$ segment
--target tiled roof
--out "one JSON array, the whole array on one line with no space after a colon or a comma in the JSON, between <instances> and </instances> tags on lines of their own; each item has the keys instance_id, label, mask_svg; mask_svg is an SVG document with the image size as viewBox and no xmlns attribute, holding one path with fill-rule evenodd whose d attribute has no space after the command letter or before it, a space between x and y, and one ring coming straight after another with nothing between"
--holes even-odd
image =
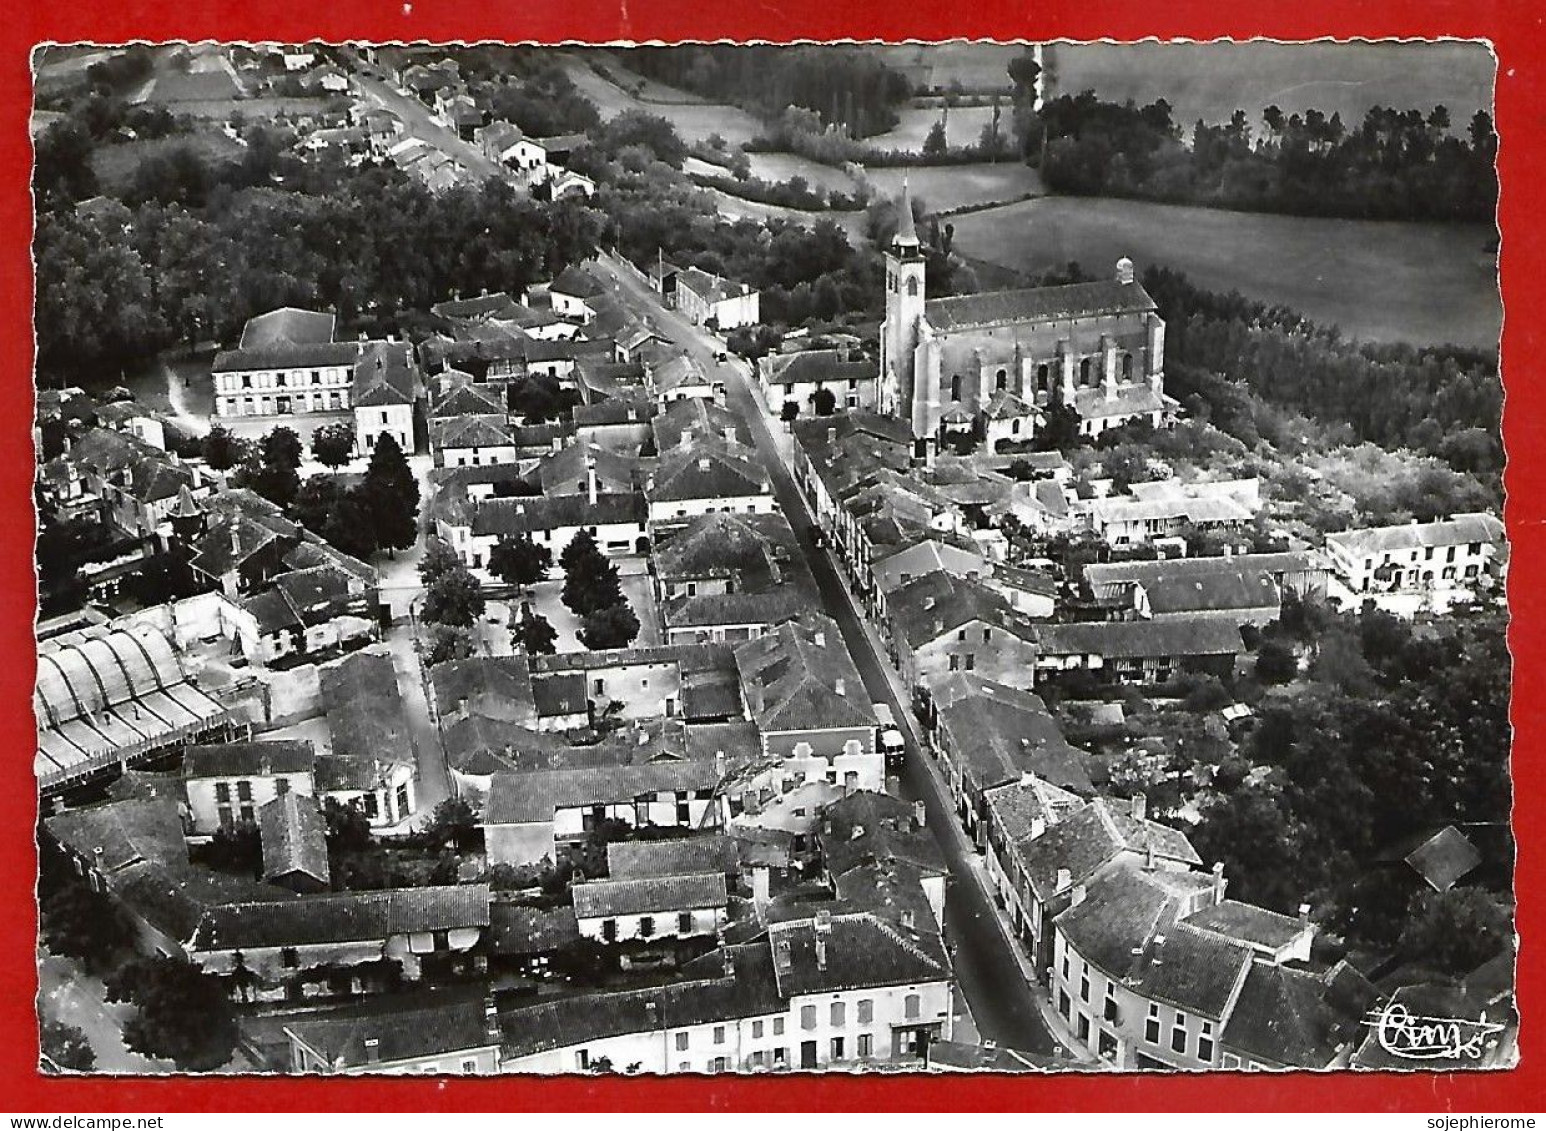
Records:
<instances>
[{"instance_id":1,"label":"tiled roof","mask_svg":"<svg viewBox=\"0 0 1546 1131\"><path fill-rule=\"evenodd\" d=\"M858 357L851 359L845 350L803 350L788 354L769 355L763 368L765 383L776 385L792 385L798 383L864 381L878 379L878 366L874 363Z\"/></svg>"},{"instance_id":2,"label":"tiled roof","mask_svg":"<svg viewBox=\"0 0 1546 1131\"><path fill-rule=\"evenodd\" d=\"M492 826L550 822L558 809L596 804L630 802L645 794L713 789L719 780L714 763L702 761L674 761L569 770L555 770L530 773L500 773L493 776L482 824Z\"/></svg>"},{"instance_id":3,"label":"tiled roof","mask_svg":"<svg viewBox=\"0 0 1546 1131\"><path fill-rule=\"evenodd\" d=\"M1415 523L1363 529L1327 535L1328 544L1338 546L1351 555L1359 556L1474 543L1491 543L1503 541L1505 531L1502 522L1493 515L1485 513L1456 514L1450 519L1428 523Z\"/></svg>"},{"instance_id":4,"label":"tiled roof","mask_svg":"<svg viewBox=\"0 0 1546 1131\"><path fill-rule=\"evenodd\" d=\"M388 757L409 753L413 750L407 720L391 656L372 652L355 652L338 664L322 668L320 674L320 699L326 715L334 754L364 758Z\"/></svg>"},{"instance_id":5,"label":"tiled roof","mask_svg":"<svg viewBox=\"0 0 1546 1131\"><path fill-rule=\"evenodd\" d=\"M1278 553L1242 554L1227 557L1215 556L1087 564L1084 570L1085 581L1093 588L1137 582L1147 586L1156 582L1175 580L1190 581L1218 574L1227 575L1236 573L1272 576L1300 573L1325 568L1313 555L1306 552L1282 552Z\"/></svg>"},{"instance_id":6,"label":"tiled roof","mask_svg":"<svg viewBox=\"0 0 1546 1131\"><path fill-rule=\"evenodd\" d=\"M737 870L739 857L736 841L722 835L707 835L658 840L618 841L607 844L608 875L614 879L685 875L695 873L717 872L728 873Z\"/></svg>"},{"instance_id":7,"label":"tiled roof","mask_svg":"<svg viewBox=\"0 0 1546 1131\"><path fill-rule=\"evenodd\" d=\"M1119 386L1114 397L1107 397L1103 389L1087 389L1076 391L1073 406L1082 419L1095 420L1158 412L1176 408L1176 402L1162 394L1153 390L1146 384Z\"/></svg>"},{"instance_id":8,"label":"tiled roof","mask_svg":"<svg viewBox=\"0 0 1546 1131\"><path fill-rule=\"evenodd\" d=\"M928 300L925 305L925 315L933 329L944 332L978 326L1059 320L1107 314L1138 313L1156 310L1155 303L1140 284L1098 281L1060 286L985 293Z\"/></svg>"},{"instance_id":9,"label":"tiled roof","mask_svg":"<svg viewBox=\"0 0 1546 1131\"><path fill-rule=\"evenodd\" d=\"M573 265L563 270L550 284L549 291L581 298L589 298L605 293L606 288L585 266Z\"/></svg>"},{"instance_id":10,"label":"tiled roof","mask_svg":"<svg viewBox=\"0 0 1546 1131\"><path fill-rule=\"evenodd\" d=\"M637 457L617 453L599 445L575 443L542 458L535 469L535 476L545 494L554 495L588 493L589 474L594 471L599 491L608 493L633 491L641 465Z\"/></svg>"},{"instance_id":11,"label":"tiled roof","mask_svg":"<svg viewBox=\"0 0 1546 1131\"><path fill-rule=\"evenodd\" d=\"M44 825L53 838L93 864L105 877L138 863L186 865L187 853L177 803L169 798L119 801L80 809L72 809L44 818Z\"/></svg>"},{"instance_id":12,"label":"tiled roof","mask_svg":"<svg viewBox=\"0 0 1546 1131\"><path fill-rule=\"evenodd\" d=\"M494 388L478 386L470 381L452 384L446 381L447 375L459 372L450 370L436 377L437 386L442 390L435 400L430 414L433 419L472 416L506 416L506 410L502 397Z\"/></svg>"},{"instance_id":13,"label":"tiled roof","mask_svg":"<svg viewBox=\"0 0 1546 1131\"><path fill-rule=\"evenodd\" d=\"M1327 988L1321 979L1310 973L1268 963L1252 964L1219 1040L1223 1048L1271 1065L1308 1069L1329 1068L1343 1046L1357 1035L1361 1015L1350 1016L1335 1009L1327 999Z\"/></svg>"},{"instance_id":14,"label":"tiled roof","mask_svg":"<svg viewBox=\"0 0 1546 1131\"><path fill-rule=\"evenodd\" d=\"M430 436L434 450L443 452L449 449L470 448L494 448L514 445L514 434L506 416L502 413L453 416L438 415L430 421Z\"/></svg>"},{"instance_id":15,"label":"tiled roof","mask_svg":"<svg viewBox=\"0 0 1546 1131\"><path fill-rule=\"evenodd\" d=\"M532 697L530 670L525 656L495 657L478 656L437 665L430 669L430 680L437 712L443 719L459 710L464 701L472 714L513 720L535 721L535 707Z\"/></svg>"},{"instance_id":16,"label":"tiled roof","mask_svg":"<svg viewBox=\"0 0 1546 1131\"><path fill-rule=\"evenodd\" d=\"M193 940L195 950L207 951L281 947L381 940L392 936L488 926L491 894L486 883L318 895L285 902L254 904L232 904L208 909Z\"/></svg>"},{"instance_id":17,"label":"tiled roof","mask_svg":"<svg viewBox=\"0 0 1546 1131\"><path fill-rule=\"evenodd\" d=\"M657 450L663 455L687 442L704 437L730 438L744 447L752 445L751 431L745 420L738 414L705 398L694 397L675 400L652 419L651 426Z\"/></svg>"},{"instance_id":18,"label":"tiled roof","mask_svg":"<svg viewBox=\"0 0 1546 1131\"><path fill-rule=\"evenodd\" d=\"M1043 833L1064 816L1085 803L1074 794L1033 776L1029 780L1023 779L985 790L982 798L990 817L990 825L1001 832L1007 841L1018 842L1032 838L1036 821L1041 820Z\"/></svg>"},{"instance_id":19,"label":"tiled roof","mask_svg":"<svg viewBox=\"0 0 1546 1131\"><path fill-rule=\"evenodd\" d=\"M1186 919L1187 924L1197 929L1207 931L1266 950L1275 951L1290 944L1308 928L1297 919L1234 900L1226 899L1215 905L1207 907Z\"/></svg>"},{"instance_id":20,"label":"tiled roof","mask_svg":"<svg viewBox=\"0 0 1546 1131\"><path fill-rule=\"evenodd\" d=\"M534 675L531 680L532 698L538 718L554 718L586 713L588 701L586 680L582 674L575 672Z\"/></svg>"},{"instance_id":21,"label":"tiled roof","mask_svg":"<svg viewBox=\"0 0 1546 1131\"><path fill-rule=\"evenodd\" d=\"M238 344L241 349L253 349L281 343L298 344L311 344L330 343L334 340L335 315L331 313L312 311L291 307L285 307L248 319Z\"/></svg>"},{"instance_id":22,"label":"tiled roof","mask_svg":"<svg viewBox=\"0 0 1546 1131\"><path fill-rule=\"evenodd\" d=\"M1239 654L1243 649L1238 625L1207 617L1176 617L1159 620L1040 624L1034 628L1038 647L1043 655L1099 655L1108 658L1176 657Z\"/></svg>"},{"instance_id":23,"label":"tiled roof","mask_svg":"<svg viewBox=\"0 0 1546 1131\"><path fill-rule=\"evenodd\" d=\"M672 913L696 909L725 907L728 902L725 873L721 870L694 874L598 880L575 884L571 889L576 916L579 920L657 913Z\"/></svg>"},{"instance_id":24,"label":"tiled roof","mask_svg":"<svg viewBox=\"0 0 1546 1131\"><path fill-rule=\"evenodd\" d=\"M945 747L953 758L961 761L963 771L975 789L986 789L1019 779L1028 771L1059 787L1084 794L1093 792L1087 753L1068 744L1042 700L1034 694L973 675L963 675L963 681L972 691L937 709Z\"/></svg>"},{"instance_id":25,"label":"tiled roof","mask_svg":"<svg viewBox=\"0 0 1546 1131\"><path fill-rule=\"evenodd\" d=\"M1452 825L1440 830L1408 854L1404 860L1427 883L1438 892L1444 892L1482 863L1482 855L1475 845Z\"/></svg>"},{"instance_id":26,"label":"tiled roof","mask_svg":"<svg viewBox=\"0 0 1546 1131\"><path fill-rule=\"evenodd\" d=\"M771 488L767 474L750 449L738 449L722 443L712 443L705 438L703 442L663 454L659 467L646 493L651 503L733 499L768 494Z\"/></svg>"},{"instance_id":27,"label":"tiled roof","mask_svg":"<svg viewBox=\"0 0 1546 1131\"><path fill-rule=\"evenodd\" d=\"M1269 576L1257 573L1216 573L1190 578L1158 579L1142 583L1151 612L1156 615L1205 611L1249 610L1267 608L1277 609L1281 603L1281 592L1276 582Z\"/></svg>"},{"instance_id":28,"label":"tiled roof","mask_svg":"<svg viewBox=\"0 0 1546 1131\"><path fill-rule=\"evenodd\" d=\"M368 792L387 786L402 768L411 766L409 750L402 748L385 752L381 758L318 754L313 765L314 787L318 794Z\"/></svg>"},{"instance_id":29,"label":"tiled roof","mask_svg":"<svg viewBox=\"0 0 1546 1131\"><path fill-rule=\"evenodd\" d=\"M452 992L437 988L433 997L420 993L405 1000L393 995L307 1013L286 1020L282 1029L324 1057L336 1071L466 1052L499 1045L498 1031L491 1032L481 993ZM368 1053L366 1040L375 1042Z\"/></svg>"},{"instance_id":30,"label":"tiled roof","mask_svg":"<svg viewBox=\"0 0 1546 1131\"><path fill-rule=\"evenodd\" d=\"M491 953L504 956L531 956L548 954L580 939L574 908L568 905L552 908L529 907L503 902L494 902L490 909L490 924L483 947Z\"/></svg>"},{"instance_id":31,"label":"tiled roof","mask_svg":"<svg viewBox=\"0 0 1546 1131\"><path fill-rule=\"evenodd\" d=\"M185 747L181 773L184 780L232 777L260 778L281 774L310 773L315 755L312 744L304 740L276 740L249 741Z\"/></svg>"},{"instance_id":32,"label":"tiled roof","mask_svg":"<svg viewBox=\"0 0 1546 1131\"><path fill-rule=\"evenodd\" d=\"M1058 869L1068 869L1071 884L1082 883L1125 851L1143 855L1152 843L1158 857L1189 864L1201 862L1184 835L1150 820L1141 824L1128 818L1120 820L1106 802L1098 799L1065 816L1039 837L1021 842L1018 849L1034 894L1045 904L1057 893Z\"/></svg>"},{"instance_id":33,"label":"tiled roof","mask_svg":"<svg viewBox=\"0 0 1546 1131\"><path fill-rule=\"evenodd\" d=\"M311 366L333 366L352 365L360 354L363 344L357 340L310 344L280 342L253 348L240 348L218 352L211 367L214 373L269 369L287 369Z\"/></svg>"},{"instance_id":34,"label":"tiled roof","mask_svg":"<svg viewBox=\"0 0 1546 1131\"><path fill-rule=\"evenodd\" d=\"M489 499L480 504L473 517L472 534L503 536L590 526L622 524L643 524L648 516L643 495L631 493L599 493L594 503L584 494Z\"/></svg>"},{"instance_id":35,"label":"tiled roof","mask_svg":"<svg viewBox=\"0 0 1546 1131\"><path fill-rule=\"evenodd\" d=\"M311 798L295 792L287 792L261 807L257 813L261 840L264 880L272 880L299 873L308 875L326 885L330 877L326 838L326 821Z\"/></svg>"},{"instance_id":36,"label":"tiled roof","mask_svg":"<svg viewBox=\"0 0 1546 1131\"><path fill-rule=\"evenodd\" d=\"M892 591L887 598L887 608L896 636L914 651L957 631L961 627L979 622L1028 642L1034 641L1034 621L1013 609L1002 597L978 581L957 577L943 570L936 570L918 577Z\"/></svg>"},{"instance_id":37,"label":"tiled roof","mask_svg":"<svg viewBox=\"0 0 1546 1131\"><path fill-rule=\"evenodd\" d=\"M745 701L763 732L871 727L876 725L868 694L835 622L821 613L810 613L798 620L783 622L773 631L737 647L736 655Z\"/></svg>"},{"instance_id":38,"label":"tiled roof","mask_svg":"<svg viewBox=\"0 0 1546 1131\"><path fill-rule=\"evenodd\" d=\"M774 974L781 997L875 987L936 982L951 978L950 962L938 935L932 932L932 924L918 924L910 931L870 911L835 913L824 919L807 911L801 918L770 924L768 934L773 953ZM817 943L819 933L825 944L824 960Z\"/></svg>"},{"instance_id":39,"label":"tiled roof","mask_svg":"<svg viewBox=\"0 0 1546 1131\"><path fill-rule=\"evenodd\" d=\"M857 791L823 808L817 834L828 871L836 877L870 862L899 861L928 874L942 875L947 871L944 857L938 842L925 825L919 824L912 805L891 795L870 791Z\"/></svg>"},{"instance_id":40,"label":"tiled roof","mask_svg":"<svg viewBox=\"0 0 1546 1131\"><path fill-rule=\"evenodd\" d=\"M357 407L376 407L413 404L420 390L420 379L412 355L412 346L406 343L374 342L365 345L353 369L352 402Z\"/></svg>"}]
</instances>

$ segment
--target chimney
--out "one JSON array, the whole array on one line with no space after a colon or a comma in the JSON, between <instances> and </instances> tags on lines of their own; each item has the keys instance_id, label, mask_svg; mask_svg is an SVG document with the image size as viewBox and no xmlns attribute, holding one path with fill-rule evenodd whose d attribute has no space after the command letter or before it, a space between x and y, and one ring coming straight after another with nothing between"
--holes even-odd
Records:
<instances>
[{"instance_id":1,"label":"chimney","mask_svg":"<svg viewBox=\"0 0 1546 1131\"><path fill-rule=\"evenodd\" d=\"M1141 822L1146 820L1146 795L1140 792L1132 796L1130 800L1130 815L1133 820Z\"/></svg>"},{"instance_id":2,"label":"chimney","mask_svg":"<svg viewBox=\"0 0 1546 1131\"><path fill-rule=\"evenodd\" d=\"M827 443L829 447L835 445L837 439L835 426L829 426L827 429Z\"/></svg>"},{"instance_id":3,"label":"chimney","mask_svg":"<svg viewBox=\"0 0 1546 1131\"><path fill-rule=\"evenodd\" d=\"M1087 893L1086 887L1082 882L1073 888L1070 907L1078 907L1085 900Z\"/></svg>"},{"instance_id":4,"label":"chimney","mask_svg":"<svg viewBox=\"0 0 1546 1131\"><path fill-rule=\"evenodd\" d=\"M1301 930L1310 928L1310 905L1306 903L1301 903L1298 907L1298 919Z\"/></svg>"},{"instance_id":5,"label":"chimney","mask_svg":"<svg viewBox=\"0 0 1546 1131\"><path fill-rule=\"evenodd\" d=\"M1224 866L1221 861L1215 863L1212 870L1213 878L1213 901L1216 906L1223 901L1227 881L1224 876Z\"/></svg>"},{"instance_id":6,"label":"chimney","mask_svg":"<svg viewBox=\"0 0 1546 1131\"><path fill-rule=\"evenodd\" d=\"M1116 281L1120 284L1132 284L1135 278L1133 261L1126 257L1122 257L1117 262L1115 275Z\"/></svg>"},{"instance_id":7,"label":"chimney","mask_svg":"<svg viewBox=\"0 0 1546 1131\"><path fill-rule=\"evenodd\" d=\"M855 824L851 829L850 836L850 840L859 840L865 835L865 829L863 825Z\"/></svg>"},{"instance_id":8,"label":"chimney","mask_svg":"<svg viewBox=\"0 0 1546 1131\"><path fill-rule=\"evenodd\" d=\"M775 968L782 972L788 972L792 967L791 944L787 935L776 940L773 950Z\"/></svg>"},{"instance_id":9,"label":"chimney","mask_svg":"<svg viewBox=\"0 0 1546 1131\"><path fill-rule=\"evenodd\" d=\"M723 939L721 938L723 968L724 976L731 979L735 978L736 974L733 951L723 945Z\"/></svg>"},{"instance_id":10,"label":"chimney","mask_svg":"<svg viewBox=\"0 0 1546 1131\"><path fill-rule=\"evenodd\" d=\"M698 467L700 471L708 471L710 467L710 459L706 457L700 457L698 461Z\"/></svg>"},{"instance_id":11,"label":"chimney","mask_svg":"<svg viewBox=\"0 0 1546 1131\"><path fill-rule=\"evenodd\" d=\"M1156 866L1155 850L1151 842L1146 848L1145 869L1152 872Z\"/></svg>"},{"instance_id":12,"label":"chimney","mask_svg":"<svg viewBox=\"0 0 1546 1131\"><path fill-rule=\"evenodd\" d=\"M1031 821L1031 838L1036 839L1044 834L1046 827L1044 818L1040 817L1034 817Z\"/></svg>"},{"instance_id":13,"label":"chimney","mask_svg":"<svg viewBox=\"0 0 1546 1131\"><path fill-rule=\"evenodd\" d=\"M917 827L922 829L926 824L926 807L924 801L918 800L914 802L914 820Z\"/></svg>"},{"instance_id":14,"label":"chimney","mask_svg":"<svg viewBox=\"0 0 1546 1131\"><path fill-rule=\"evenodd\" d=\"M364 1041L365 1058L368 1063L378 1063L380 1059L379 1044L379 1039L374 1037L366 1037Z\"/></svg>"},{"instance_id":15,"label":"chimney","mask_svg":"<svg viewBox=\"0 0 1546 1131\"><path fill-rule=\"evenodd\" d=\"M817 629L814 634L814 642L817 647L822 648L826 647L826 637L823 629Z\"/></svg>"},{"instance_id":16,"label":"chimney","mask_svg":"<svg viewBox=\"0 0 1546 1131\"><path fill-rule=\"evenodd\" d=\"M717 779L724 779L726 768L726 756L722 750L716 750L714 757L715 774Z\"/></svg>"},{"instance_id":17,"label":"chimney","mask_svg":"<svg viewBox=\"0 0 1546 1131\"><path fill-rule=\"evenodd\" d=\"M586 458L587 488L589 502L593 507L598 503L598 482L594 458L588 454Z\"/></svg>"},{"instance_id":18,"label":"chimney","mask_svg":"<svg viewBox=\"0 0 1546 1131\"><path fill-rule=\"evenodd\" d=\"M658 1026L659 1022L659 1010L657 1001L650 1000L645 1002L646 1026L652 1029Z\"/></svg>"},{"instance_id":19,"label":"chimney","mask_svg":"<svg viewBox=\"0 0 1546 1131\"><path fill-rule=\"evenodd\" d=\"M484 1012L486 1037L493 1043L498 1043L502 1038L497 1016L497 1010L493 997L487 997L485 1001L485 1007Z\"/></svg>"},{"instance_id":20,"label":"chimney","mask_svg":"<svg viewBox=\"0 0 1546 1131\"><path fill-rule=\"evenodd\" d=\"M818 969L823 970L827 969L827 952L828 940L831 930L831 912L826 910L817 911L814 924L816 961Z\"/></svg>"},{"instance_id":21,"label":"chimney","mask_svg":"<svg viewBox=\"0 0 1546 1131\"><path fill-rule=\"evenodd\" d=\"M230 534L230 543L232 554L237 556L240 552L239 531L239 521L232 519L229 530Z\"/></svg>"},{"instance_id":22,"label":"chimney","mask_svg":"<svg viewBox=\"0 0 1546 1131\"><path fill-rule=\"evenodd\" d=\"M1068 888L1072 882L1072 877L1071 870L1067 868L1058 868L1056 873L1055 892L1061 892Z\"/></svg>"},{"instance_id":23,"label":"chimney","mask_svg":"<svg viewBox=\"0 0 1546 1131\"><path fill-rule=\"evenodd\" d=\"M909 908L903 908L901 911L901 923L904 929L911 931L915 927L913 911Z\"/></svg>"},{"instance_id":24,"label":"chimney","mask_svg":"<svg viewBox=\"0 0 1546 1131\"><path fill-rule=\"evenodd\" d=\"M770 900L770 868L763 866L753 868L751 878L752 896L755 905L762 906L767 904Z\"/></svg>"}]
</instances>

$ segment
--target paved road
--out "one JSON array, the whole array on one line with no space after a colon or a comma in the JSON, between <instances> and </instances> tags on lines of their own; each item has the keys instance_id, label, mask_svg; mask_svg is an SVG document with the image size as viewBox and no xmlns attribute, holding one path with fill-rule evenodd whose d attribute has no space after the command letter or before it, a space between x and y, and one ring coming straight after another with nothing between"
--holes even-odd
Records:
<instances>
[{"instance_id":1,"label":"paved road","mask_svg":"<svg viewBox=\"0 0 1546 1131\"><path fill-rule=\"evenodd\" d=\"M356 62L354 69L357 82L367 99L394 112L404 123L407 134L434 146L466 167L477 183L491 177L506 178L509 171L487 158L475 144L464 141L435 117L430 109L416 98L401 91L364 64Z\"/></svg>"},{"instance_id":2,"label":"paved road","mask_svg":"<svg viewBox=\"0 0 1546 1131\"><path fill-rule=\"evenodd\" d=\"M1031 1053L1051 1055L1059 1045L1042 1020L1042 1002L1025 981L1016 953L1005 937L1000 916L982 888L979 859L954 820L953 809L937 774L930 772L923 755L909 735L907 757L898 792L906 799L924 799L929 823L949 863L952 879L946 901L946 936L954 955L957 980L982 1038ZM771 421L751 390L748 367L740 361L718 365L726 384L728 404L749 420L773 482L775 495L795 530L821 592L826 611L837 621L873 700L890 702L899 720L908 717L888 678L888 671L859 620L846 587L827 554L810 540L813 518L779 455L778 423ZM715 340L675 311L656 308L650 316L660 330L706 365L714 366ZM654 303L653 291L628 269L603 258L601 267L635 303Z\"/></svg>"},{"instance_id":3,"label":"paved road","mask_svg":"<svg viewBox=\"0 0 1546 1131\"><path fill-rule=\"evenodd\" d=\"M95 1071L145 1074L173 1071L172 1064L145 1057L126 1048L122 1038L122 1024L133 1012L128 1004L105 1002L105 989L100 979L86 972L78 962L51 953L40 948L38 952L39 1006L42 1015L65 1023L83 1031L96 1057Z\"/></svg>"}]
</instances>

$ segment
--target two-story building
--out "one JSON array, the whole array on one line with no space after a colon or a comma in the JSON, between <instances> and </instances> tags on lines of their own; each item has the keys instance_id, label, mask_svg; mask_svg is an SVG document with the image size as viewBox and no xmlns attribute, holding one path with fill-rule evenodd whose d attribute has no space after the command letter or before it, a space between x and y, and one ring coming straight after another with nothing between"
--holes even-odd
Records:
<instances>
[{"instance_id":1,"label":"two-story building","mask_svg":"<svg viewBox=\"0 0 1546 1131\"><path fill-rule=\"evenodd\" d=\"M1327 535L1326 548L1333 570L1354 593L1411 592L1476 585L1489 571L1505 549L1503 524L1496 516L1485 513L1470 513L1431 523L1419 523L1362 529Z\"/></svg>"}]
</instances>

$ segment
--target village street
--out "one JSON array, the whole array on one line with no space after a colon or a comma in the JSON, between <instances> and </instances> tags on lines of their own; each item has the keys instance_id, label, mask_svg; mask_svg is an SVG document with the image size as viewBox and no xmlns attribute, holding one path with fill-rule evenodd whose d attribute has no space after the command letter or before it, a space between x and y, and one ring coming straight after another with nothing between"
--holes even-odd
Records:
<instances>
[{"instance_id":1,"label":"village street","mask_svg":"<svg viewBox=\"0 0 1546 1131\"><path fill-rule=\"evenodd\" d=\"M1022 957L984 883L981 858L958 827L943 780L922 751L909 725L907 763L898 787L902 798L925 800L928 821L952 869L946 906L946 937L954 958L957 981L981 1039L1027 1052L1050 1056L1059 1046L1043 1016L1050 1013L1042 996L1026 983ZM726 384L728 406L748 420L771 477L778 502L794 528L822 594L825 611L836 620L873 701L890 703L898 720L910 721L911 711L858 615L848 590L828 555L812 541L813 520L785 463L775 436L783 434L783 425L771 417L753 388L748 365L738 359L716 365ZM630 268L605 255L597 263L637 310L649 309L649 321L710 370L716 367L715 354L724 348L715 338L676 312L661 308L651 288Z\"/></svg>"}]
</instances>

